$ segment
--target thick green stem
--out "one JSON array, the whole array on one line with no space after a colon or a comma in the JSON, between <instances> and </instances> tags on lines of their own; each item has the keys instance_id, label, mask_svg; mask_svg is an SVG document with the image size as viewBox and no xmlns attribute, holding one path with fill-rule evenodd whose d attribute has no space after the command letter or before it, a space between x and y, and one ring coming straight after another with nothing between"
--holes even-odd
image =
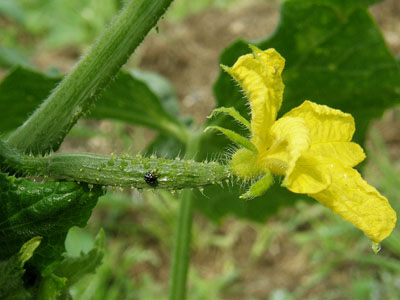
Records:
<instances>
[{"instance_id":1,"label":"thick green stem","mask_svg":"<svg viewBox=\"0 0 400 300\"><path fill-rule=\"evenodd\" d=\"M190 260L191 231L193 219L193 191L186 189L183 192L180 198L180 205L179 207L177 225L175 235L175 241L171 273L171 279L169 299L172 300L184 300L186 297L187 278ZM195 158L195 154L197 153L199 148L200 136L195 133L189 140L187 147L187 156L191 158Z\"/></svg>"},{"instance_id":2,"label":"thick green stem","mask_svg":"<svg viewBox=\"0 0 400 300\"><path fill-rule=\"evenodd\" d=\"M95 99L113 78L135 49L169 6L172 0L131 0L124 8L109 27L94 45L86 56L82 58L74 68L63 80L39 108L32 114L30 118L9 137L8 144L26 153L30 152L35 154L42 153L47 153L58 148L66 135L79 118L87 112Z\"/></svg>"},{"instance_id":3,"label":"thick green stem","mask_svg":"<svg viewBox=\"0 0 400 300\"><path fill-rule=\"evenodd\" d=\"M66 180L113 186L125 186L137 188L157 188L178 189L203 186L218 183L230 176L227 167L214 162L208 163L202 163L191 160L182 160L178 159L172 160L161 158L136 156L132 158L127 156L118 157L114 155L108 156L85 153L63 153L40 157L29 156L21 153L11 148L4 142L0 140L0 165L1 171L7 171L14 174L47 177L57 180Z\"/></svg>"}]
</instances>

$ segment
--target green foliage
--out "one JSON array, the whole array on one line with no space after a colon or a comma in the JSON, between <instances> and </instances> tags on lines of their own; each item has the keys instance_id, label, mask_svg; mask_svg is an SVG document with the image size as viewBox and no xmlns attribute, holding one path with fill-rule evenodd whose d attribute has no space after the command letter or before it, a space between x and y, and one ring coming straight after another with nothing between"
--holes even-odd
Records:
<instances>
[{"instance_id":1,"label":"green foliage","mask_svg":"<svg viewBox=\"0 0 400 300\"><path fill-rule=\"evenodd\" d=\"M93 247L88 253L82 253L77 257L70 257L68 256L64 258L54 271L53 274L61 278L67 278L66 286L69 287L71 286L88 274L94 273L97 267L101 265L104 254L105 248L105 238L104 231L100 230L96 237Z\"/></svg>"},{"instance_id":2,"label":"green foliage","mask_svg":"<svg viewBox=\"0 0 400 300\"><path fill-rule=\"evenodd\" d=\"M92 272L100 265L104 252L104 234L101 230L96 239L93 249L86 254L76 257L60 256L65 251L64 244L65 236L71 226L85 226L98 197L102 192L98 186L89 192L87 187L79 185L75 183L59 182L35 183L30 181L7 176L1 173L1 186L0 207L2 223L0 225L0 242L2 246L0 254L1 259L0 266L0 299L32 299L32 295L38 300L54 299L68 295L68 288L85 275ZM23 282L23 276L25 272L24 263L29 260L29 274L34 280L28 284ZM19 253L12 255L21 244L23 245ZM36 236L27 242L23 243L32 236Z\"/></svg>"},{"instance_id":3,"label":"green foliage","mask_svg":"<svg viewBox=\"0 0 400 300\"><path fill-rule=\"evenodd\" d=\"M334 107L353 114L357 124L355 141L362 142L370 120L380 116L384 109L399 101L398 88L400 80L399 68L383 42L380 32L364 8L372 1L303 1L286 1L283 6L281 23L275 34L269 39L259 42L258 46L262 48L274 47L284 56L287 62L283 75L286 86L281 114L307 99ZM158 130L163 134L149 146L149 153L158 153L162 155L172 156L180 152L184 146L176 140L185 140L185 127L173 117L177 112L175 96L165 87L163 96L157 95L154 91L164 90L159 86L154 87L156 80L147 76L147 83L153 82L153 87L147 87L143 80L133 77L127 73L121 73L105 92L88 117L100 119L111 118L142 125ZM294 195L276 185L264 196L246 202L238 198L244 189L234 185L229 203L224 200L226 187L210 187L205 191L206 197L197 194L197 207L208 216L214 219L218 219L227 213L232 212L241 217L262 221L269 215L274 213L280 206L291 203L302 196ZM6 109L0 110L2 125L5 131L20 124L36 105L32 103L39 103L55 85L56 80L24 69L19 68L10 73L3 81L0 87L1 104L7 105L8 110L13 109L13 114L6 113ZM214 88L219 106L235 106L243 115L247 112L245 99L228 75L222 72ZM227 139L208 132L203 139L203 147L199 158L222 157L227 148ZM224 51L221 57L221 64L232 65L238 56L250 52L245 41L237 41ZM219 124L239 132L245 133L236 123L221 115L206 124L214 126ZM32 99L23 104L15 99ZM12 82L20 82L17 90ZM168 103L172 104L172 109L168 109ZM354 41L359 41L356 46Z\"/></svg>"},{"instance_id":4,"label":"green foliage","mask_svg":"<svg viewBox=\"0 0 400 300\"><path fill-rule=\"evenodd\" d=\"M18 253L14 254L9 258L4 260L0 258L0 299L7 300L26 300L31 299L31 294L25 287L22 278L25 272L24 266L27 261L31 258L34 252L39 245L41 241L41 237L36 236L31 239L22 245Z\"/></svg>"},{"instance_id":5,"label":"green foliage","mask_svg":"<svg viewBox=\"0 0 400 300\"><path fill-rule=\"evenodd\" d=\"M102 265L98 269L95 274L91 274L81 280L71 288L71 294L74 300L119 299L152 299L150 298L141 297L140 293L144 293L146 289L148 294L153 294L154 298L160 299L162 293L161 288L155 280L148 275L141 281L137 281L126 274L136 267L140 267L140 264L148 264L155 267L160 267L160 259L153 250L144 248L138 245L128 245L127 240L120 240L115 240L109 246Z\"/></svg>"},{"instance_id":6,"label":"green foliage","mask_svg":"<svg viewBox=\"0 0 400 300\"><path fill-rule=\"evenodd\" d=\"M124 243L114 245L113 257L106 257L106 264L99 268L98 275L83 278L98 268L104 256L104 233L100 231L91 250L78 256L65 255L64 239L72 226L85 226L103 189L87 184L100 181L100 173L118 174L116 168L124 169L126 160L117 158L118 166L107 165L108 157L88 154L83 158L77 154L53 154L45 158L24 156L20 165L27 168L29 161L50 162L44 168L53 180L76 180L76 174L90 169L95 176L81 178L84 183L43 181L37 182L0 173L0 299L28 299L33 295L38 299L70 299L72 294L76 299L149 299L166 297L164 290L151 276L132 283L126 276L134 264L146 262L156 269L161 265L159 257L151 250L136 247L130 248ZM23 151L41 153L57 148L76 121L83 115L95 119L111 119L151 128L159 134L146 151L172 157L187 148L187 155L199 160L216 159L223 160L230 146L225 138L208 132L201 136L192 132L190 120L180 120L176 96L168 82L152 73L117 71L171 2L160 0L129 6L133 13L126 13L120 23L116 22L91 51L63 81L20 67L11 71L0 84L0 132L8 133L18 127L51 94L49 99L37 112L38 118L12 133L11 145ZM256 44L261 48L275 47L287 61L283 77L286 87L281 115L307 99L341 109L355 116L357 128L354 140L362 144L371 119L379 117L385 109L400 102L400 68L388 50L376 25L367 12L367 7L379 0L288 0L283 5L281 23L273 36ZM262 221L285 205L292 205L299 197L278 186L281 178L269 176L252 185L247 196L261 195L274 179L278 182L263 196L247 201L238 198L246 188L228 181L222 188L215 185L194 194L186 189L180 199L181 215L177 225L173 214L161 215L161 226L147 225L133 230L146 230L154 236L169 236L173 224L178 228L176 259L179 273L172 273L178 291L172 294L184 299L192 218L191 199L195 199L197 208L211 219L217 220L229 213L256 221ZM35 4L20 0L24 13L15 5L0 4L0 10L37 33L50 32L49 39L55 45L91 40L120 5L120 1L110 0L99 6L101 18L94 20L95 10L85 9L85 4L98 5L97 1L71 1L70 5L78 5L82 15L77 16L51 1L42 0ZM244 97L227 74L221 73L214 87L219 112L230 114L246 127L249 123L240 116L248 112ZM192 299L218 298L225 287L234 283L238 273L231 269L227 275L216 279L212 289L193 271L191 275L194 281ZM342 262L357 261L361 264L380 266L390 272L399 272L400 266L395 259L372 256L356 256L361 247L339 255ZM214 184L216 172L202 169L200 164L182 161L171 164L172 172L189 179L202 175ZM244 127L220 114L205 125L220 131L222 125L232 140L239 141L235 132L244 133ZM319 237L333 253L343 252L344 246L332 242L348 231L337 227L321 228L314 224L322 233ZM241 55L249 52L246 41L239 40L226 49L221 56L221 63L230 66ZM135 178L147 187L144 177L150 170L162 175L158 159L146 158ZM361 278L352 288L355 299L363 299L373 292L375 282ZM18 62L28 64L24 58L0 48L0 64L10 66ZM396 232L384 242L394 255L399 256L400 235ZM36 277L34 287L23 281L24 268ZM250 252L254 258L264 251L264 242ZM71 24L56 26L60 17L71 19ZM316 243L315 237L298 235L300 240ZM308 284L294 292L295 296L304 296ZM1 172L11 171L13 167L1 161ZM162 191L160 198L173 201L168 191ZM323 279L326 273L321 272L320 277L310 280L311 284ZM386 181L395 189L399 178ZM87 31L76 31L75 26L87 26ZM328 252L313 259L328 258ZM284 296L291 300L292 296L284 291ZM121 178L115 185L125 184ZM129 34L123 35L123 26ZM238 143L248 145L245 139ZM202 5L208 1L195 1ZM138 18L127 20L136 14ZM186 181L184 187L192 186Z\"/></svg>"},{"instance_id":7,"label":"green foliage","mask_svg":"<svg viewBox=\"0 0 400 300\"><path fill-rule=\"evenodd\" d=\"M159 279L160 274L166 274L162 271L165 267L165 257L169 256L173 240L164 238L173 234L176 224L178 202L167 190L159 190L155 192L146 192L142 193L143 198L123 193L109 193L100 199L96 211L102 216L102 220L96 219L91 223L92 227L105 227L107 238L107 249L103 263L95 273L84 278L71 288L71 294L75 300L91 300L102 299L106 300L119 299L133 299L138 300L167 299L167 284ZM231 266L230 255L225 255L222 263L224 267L218 274L209 274L205 277L203 267L198 268L194 265L190 272L190 299L196 299L201 300L230 298L224 291L239 288L239 270ZM222 235L217 226L210 222L200 223L194 222L192 230L193 234L192 251L202 257L202 253L214 252L215 250L227 253L240 234L235 223L227 234ZM140 217L144 222L132 219L132 215ZM241 223L242 227L248 225ZM153 243L158 246L153 248ZM89 232L86 227L85 232Z\"/></svg>"},{"instance_id":8,"label":"green foliage","mask_svg":"<svg viewBox=\"0 0 400 300\"><path fill-rule=\"evenodd\" d=\"M6 16L7 17L13 19L19 23L23 23L25 15L24 15L23 11L19 5L14 1L1 1L0 4L0 15Z\"/></svg>"},{"instance_id":9,"label":"green foliage","mask_svg":"<svg viewBox=\"0 0 400 300\"><path fill-rule=\"evenodd\" d=\"M322 7L325 6L330 8L328 9L334 9L339 14L343 15L347 15L356 9L361 8L366 8L374 4L383 1L381 0L355 0L351 1L343 0L291 0L290 2L296 3L296 2L305 7L310 4L313 5L317 5Z\"/></svg>"},{"instance_id":10,"label":"green foliage","mask_svg":"<svg viewBox=\"0 0 400 300\"><path fill-rule=\"evenodd\" d=\"M53 274L51 274L42 278L41 278L39 286L36 295L36 299L41 300L60 299L59 296L61 296L63 290L65 289L66 280L67 279L58 277Z\"/></svg>"},{"instance_id":11,"label":"green foliage","mask_svg":"<svg viewBox=\"0 0 400 300\"><path fill-rule=\"evenodd\" d=\"M13 130L22 124L26 119L48 95L51 90L55 88L59 80L56 78L52 78L40 73L21 67L17 67L10 71L7 76L4 77L0 84L0 131L3 133Z\"/></svg>"},{"instance_id":12,"label":"green foliage","mask_svg":"<svg viewBox=\"0 0 400 300\"><path fill-rule=\"evenodd\" d=\"M11 67L15 65L24 65L29 66L30 64L28 60L21 52L14 48L4 47L5 46L0 46L0 67L10 68Z\"/></svg>"},{"instance_id":13,"label":"green foliage","mask_svg":"<svg viewBox=\"0 0 400 300\"><path fill-rule=\"evenodd\" d=\"M163 14L173 0L158 0L150 2L141 0L127 2L123 9L104 32L86 55L82 58L39 107L28 119L23 126L18 127L8 138L7 142L12 146L26 153L45 154L58 149L66 135L82 115L86 114L93 103L102 93L104 88L114 79L122 65L126 63L128 58Z\"/></svg>"},{"instance_id":14,"label":"green foliage","mask_svg":"<svg viewBox=\"0 0 400 300\"><path fill-rule=\"evenodd\" d=\"M151 91L153 93L160 99L158 100L169 114L175 118L179 118L179 108L178 99L174 88L168 80L160 74L148 71L145 71L137 69L133 69L129 71L129 72L135 80L140 81L147 84L147 86Z\"/></svg>"},{"instance_id":15,"label":"green foliage","mask_svg":"<svg viewBox=\"0 0 400 300\"><path fill-rule=\"evenodd\" d=\"M160 84L161 88L155 87L151 90L145 81L135 78L131 74L121 71L118 77L104 93L96 104L95 108L89 117L97 119L110 119L121 120L133 124L143 125L157 130L163 133L167 133L177 138L185 138L185 129L178 119L169 113L166 109L170 110L176 115L176 107L173 106L175 102L171 95L161 90L164 86ZM161 99L153 90L157 90L164 94L166 98Z\"/></svg>"},{"instance_id":16,"label":"green foliage","mask_svg":"<svg viewBox=\"0 0 400 300\"><path fill-rule=\"evenodd\" d=\"M157 130L165 134L169 134L178 139L185 139L185 130L181 122L175 117L177 113L176 98L172 89L158 76L158 83L154 80L156 76L148 73L144 75L138 72L133 73L144 78L152 78L152 87L145 84L150 79L141 80L126 72L122 71L97 101L95 106L87 117L95 119L108 119L121 120L133 124L143 125ZM0 83L0 130L6 132L20 126L42 101L56 86L60 79L47 76L41 73L20 67L16 67Z\"/></svg>"},{"instance_id":17,"label":"green foliage","mask_svg":"<svg viewBox=\"0 0 400 300\"><path fill-rule=\"evenodd\" d=\"M87 253L82 253L77 257L73 257L66 255L60 263L56 265L54 264L45 269L37 279L37 288L32 288L36 299L41 300L48 300L59 299L57 300L71 299L71 296L69 292L70 287L78 281L85 277L87 275L94 272L101 263L104 255L104 233L101 229L94 242L92 249Z\"/></svg>"},{"instance_id":18,"label":"green foliage","mask_svg":"<svg viewBox=\"0 0 400 300\"><path fill-rule=\"evenodd\" d=\"M70 299L68 288L86 275L93 272L101 264L104 253L104 233L101 229L94 242L93 248L87 254L81 253L80 257L72 257L66 256L59 264L50 266L42 271L41 274L35 274L31 268L29 270L29 276L35 276L33 284L23 278L25 272L24 265L32 256L35 250L39 245L41 241L41 237L35 237L24 244L19 252L7 260L0 262L0 298L6 300L21 300L36 299L41 300Z\"/></svg>"},{"instance_id":19,"label":"green foliage","mask_svg":"<svg viewBox=\"0 0 400 300\"><path fill-rule=\"evenodd\" d=\"M28 240L36 236L42 236L43 240L29 264L43 270L54 261L61 260L61 254L65 251L64 244L65 237L70 227L75 226L85 226L94 206L96 205L98 197L104 192L97 186L90 190L86 184L79 184L72 182L35 182L20 178L10 177L1 172L0 177L1 192L0 197L0 245L0 259L8 259Z\"/></svg>"},{"instance_id":20,"label":"green foliage","mask_svg":"<svg viewBox=\"0 0 400 300\"><path fill-rule=\"evenodd\" d=\"M22 0L17 0L15 5L19 10L19 14L7 15L19 17L18 20L22 21L29 32L36 35L44 35L44 41L47 46L54 47L77 44L82 45L90 43L99 35L106 25L116 13L121 4L120 0L105 0L101 2L91 0L87 1L72 0L74 1L64 0L51 1L47 0L32 1ZM12 1L1 1L7 3ZM14 7L13 11L17 10Z\"/></svg>"},{"instance_id":21,"label":"green foliage","mask_svg":"<svg viewBox=\"0 0 400 300\"><path fill-rule=\"evenodd\" d=\"M168 135L160 134L152 141L145 151L145 155L148 156L154 154L160 157L171 158L175 158L179 156L181 152L185 151L185 144L173 137Z\"/></svg>"},{"instance_id":22,"label":"green foliage","mask_svg":"<svg viewBox=\"0 0 400 300\"><path fill-rule=\"evenodd\" d=\"M362 144L370 121L381 116L384 110L400 102L400 69L386 45L378 28L366 9L368 5L377 2L373 0L346 1L322 0L289 0L283 4L280 24L273 36L256 44L260 49L275 48L286 60L286 66L283 72L283 79L285 86L283 105L279 114L281 115L306 100L330 106L352 114L355 118L357 130L353 140ZM242 193L237 185L230 190L229 201L226 197L226 188L210 187L205 192L207 198L198 194L197 207L208 216L214 219L219 219L228 213L233 213L241 217L262 221L268 216L276 212L279 207L289 204L304 196L289 193L275 184L265 196L244 202L238 196ZM246 101L239 88L227 73L221 72L213 89L219 106L234 107L244 116L248 112ZM226 138L213 134L207 134L202 141L203 146L200 158L204 159L212 153L219 158L227 148ZM238 40L223 51L220 63L231 67L239 56L250 52L246 41ZM219 125L245 134L242 128L232 121L223 116L219 117L208 122L207 125Z\"/></svg>"},{"instance_id":23,"label":"green foliage","mask_svg":"<svg viewBox=\"0 0 400 300\"><path fill-rule=\"evenodd\" d=\"M189 15L202 10L208 7L214 7L225 8L237 2L237 0L193 0L189 1L183 0L176 0L169 14L170 18L179 20L183 19Z\"/></svg>"},{"instance_id":24,"label":"green foliage","mask_svg":"<svg viewBox=\"0 0 400 300\"><path fill-rule=\"evenodd\" d=\"M156 154L161 157L174 158L186 147L182 142L186 135L183 123L190 124L190 120L186 119L181 122L177 119L179 112L178 102L174 89L166 79L154 73L134 70L130 72L122 71L120 75L111 83L104 94L97 100L96 104L86 117L96 119L109 119L120 120L137 125L143 125L160 131L160 136L153 141L147 150L147 154ZM0 132L6 133L20 126L57 84L61 79L57 77L52 77L36 71L21 67L16 67L7 74L0 83ZM163 122L157 122L160 118ZM147 108L152 106L153 110ZM127 93L122 93L121 90Z\"/></svg>"}]
</instances>

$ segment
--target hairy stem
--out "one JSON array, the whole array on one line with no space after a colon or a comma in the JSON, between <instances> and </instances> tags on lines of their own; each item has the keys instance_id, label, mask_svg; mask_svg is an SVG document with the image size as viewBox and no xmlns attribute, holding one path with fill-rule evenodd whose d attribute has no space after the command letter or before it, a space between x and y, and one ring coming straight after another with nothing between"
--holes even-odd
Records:
<instances>
[{"instance_id":1,"label":"hairy stem","mask_svg":"<svg viewBox=\"0 0 400 300\"><path fill-rule=\"evenodd\" d=\"M34 176L49 177L55 180L63 180L83 182L95 184L115 186L125 186L137 188L157 188L178 189L203 186L218 183L230 176L227 167L214 162L208 163L201 163L190 160L172 160L161 158L136 156L132 158L127 156L118 157L83 153L66 153L54 154L43 157L38 157L22 154L11 148L4 142L0 140L0 164L1 170L16 174Z\"/></svg>"},{"instance_id":2,"label":"hairy stem","mask_svg":"<svg viewBox=\"0 0 400 300\"><path fill-rule=\"evenodd\" d=\"M178 214L178 220L175 235L175 241L172 266L171 271L171 279L169 299L172 300L184 300L186 297L187 277L190 261L191 232L193 219L193 191L186 189L188 190L184 190L180 198L180 204ZM199 147L200 135L199 136L195 132L189 140L187 147L187 156L195 158L195 155L198 151Z\"/></svg>"},{"instance_id":3,"label":"hairy stem","mask_svg":"<svg viewBox=\"0 0 400 300\"><path fill-rule=\"evenodd\" d=\"M173 257L173 261L171 273L171 282L169 300L182 300L186 299L186 292L188 272L190 263L191 232L193 219L193 192L190 190L184 190L180 198L180 204L178 214L178 220L175 235L175 243Z\"/></svg>"},{"instance_id":4,"label":"hairy stem","mask_svg":"<svg viewBox=\"0 0 400 300\"><path fill-rule=\"evenodd\" d=\"M79 118L87 112L96 98L117 73L122 66L169 6L172 0L132 0L127 3L121 12L90 50L88 54L82 58L70 73L66 76L52 93L21 127L16 130L8 139L8 144L23 152L36 154L47 153L53 150L57 150L66 135Z\"/></svg>"}]
</instances>

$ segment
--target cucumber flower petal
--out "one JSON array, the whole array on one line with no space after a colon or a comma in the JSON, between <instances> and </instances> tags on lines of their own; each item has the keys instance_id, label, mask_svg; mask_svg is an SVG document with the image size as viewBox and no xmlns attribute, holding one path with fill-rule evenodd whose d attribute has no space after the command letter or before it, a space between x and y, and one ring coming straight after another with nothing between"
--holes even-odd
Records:
<instances>
[{"instance_id":1,"label":"cucumber flower petal","mask_svg":"<svg viewBox=\"0 0 400 300\"><path fill-rule=\"evenodd\" d=\"M242 197L251 197L258 196L271 185L271 174L285 176L281 185L295 193L306 194L312 197L360 229L375 243L379 243L391 233L396 223L396 214L385 197L361 178L360 174L353 167L365 159L364 151L358 144L351 142L355 129L354 119L350 114L308 101L293 109L276 121L277 115L282 103L284 85L281 76L285 61L274 49L262 50L250 45L253 53L239 57L233 67L222 66L241 86L249 102L251 110L251 119L250 126L251 136L250 140L241 140L238 146L251 143L256 151L251 151L253 147L239 148L232 156L231 166L234 173L244 180L262 179L254 184ZM234 110L236 118L244 118L237 114Z\"/></svg>"},{"instance_id":2,"label":"cucumber flower petal","mask_svg":"<svg viewBox=\"0 0 400 300\"><path fill-rule=\"evenodd\" d=\"M251 125L252 141L256 146L258 145L261 147L270 141L269 130L276 119L277 115L282 103L283 91L284 87L281 76L284 66L285 60L273 49L262 51L252 45L253 54L244 55L239 58L232 68L222 66L224 70L232 76L241 86L249 101L252 113Z\"/></svg>"},{"instance_id":3,"label":"cucumber flower petal","mask_svg":"<svg viewBox=\"0 0 400 300\"><path fill-rule=\"evenodd\" d=\"M379 243L391 233L396 222L396 214L390 205L387 199L380 194L376 189L368 184L355 169L348 167L344 167L340 161L336 161L326 168L331 175L332 181L328 188L318 193L309 195L338 214L344 219L352 223L366 234L374 243Z\"/></svg>"}]
</instances>

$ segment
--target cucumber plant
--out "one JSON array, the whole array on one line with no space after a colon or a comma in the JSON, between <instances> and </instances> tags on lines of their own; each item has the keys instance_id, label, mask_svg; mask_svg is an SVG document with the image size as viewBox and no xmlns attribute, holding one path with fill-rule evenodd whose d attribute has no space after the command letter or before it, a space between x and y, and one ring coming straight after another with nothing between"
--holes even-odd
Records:
<instances>
[{"instance_id":1,"label":"cucumber plant","mask_svg":"<svg viewBox=\"0 0 400 300\"><path fill-rule=\"evenodd\" d=\"M175 190L182 189L171 270L170 299L185 299L189 261L191 225L195 208L211 219L218 220L230 212L239 217L261 222L284 205L290 205L299 199L309 199L304 195L293 194L275 184L262 196L246 201L239 197L243 192L243 183L236 184L232 179L230 166L224 161L230 145L228 140L209 131L203 132L205 127L220 128L246 135L244 127L221 114L197 128L179 117L175 109L168 106L146 81L131 72L120 70L128 58L167 9L172 0L132 0L127 2L119 14L87 53L64 78L54 78L20 67L13 68L0 84L0 116L3 133L9 132L0 143L0 299L70 299L68 288L86 274L95 271L104 253L104 234L99 231L93 251L76 258L65 256L64 241L70 226L85 226L99 198L106 192L108 186ZM338 1L334 0L288 0L283 3L280 25L271 37L258 41L256 46L262 49L276 48L286 60L286 68L282 75L286 86L281 114L285 113L306 99L331 106L352 114L355 118L357 130L353 139L362 145L370 119L379 117L385 109L400 102L400 67L386 46L377 26L366 8L379 0ZM160 155L100 155L92 153L55 153L74 124L82 117L98 119L116 119L154 129L160 134L152 144L150 153L161 153L164 145L172 143L185 159L168 152L168 159ZM223 107L234 107L244 117L247 113L246 102L240 90L226 74L221 72L214 87L219 112L234 111ZM246 42L238 39L221 54L221 63L230 67L241 56L250 52ZM234 185L226 190L226 181ZM209 157L219 158L208 163Z\"/></svg>"},{"instance_id":2,"label":"cucumber plant","mask_svg":"<svg viewBox=\"0 0 400 300\"><path fill-rule=\"evenodd\" d=\"M1 143L1 171L9 174L2 173L1 216L0 230L2 267L1 291L2 299L14 299L18 290L24 298L51 299L68 297L68 286L77 279L71 271L67 272L63 269L63 265L69 265L68 257L63 260L64 240L69 228L75 225L84 227L98 198L105 192L104 186L127 186L135 188L158 188L181 189L185 187L197 187L220 182L228 177L229 173L224 166L217 163L198 163L193 160L196 150L192 151L191 160L169 160L161 158L136 156L132 158L79 153L53 154L59 147L65 137L77 120L86 114L109 83L115 79L121 67L168 7L172 0L162 0L150 1L140 0L127 2L123 9L104 33L68 75L55 87L47 98L29 118ZM153 120L153 125L167 133L171 133L190 148L198 145L199 135L190 131L182 122L170 116L155 98L148 103L136 106L132 113L142 118L141 108L147 112L144 117ZM18 269L15 284L7 287L8 278L2 276L9 273L8 267L11 262L19 263L14 268ZM24 271L33 280L27 288L21 278ZM192 207L191 200L186 196L181 202ZM149 172L157 179L156 184L148 180ZM138 92L144 89L147 93L146 88L139 86ZM79 265L75 264L75 271L78 271ZM40 181L31 180L37 178L44 179ZM35 247L30 246L34 239ZM19 177L27 177L32 179L24 179Z\"/></svg>"}]
</instances>

